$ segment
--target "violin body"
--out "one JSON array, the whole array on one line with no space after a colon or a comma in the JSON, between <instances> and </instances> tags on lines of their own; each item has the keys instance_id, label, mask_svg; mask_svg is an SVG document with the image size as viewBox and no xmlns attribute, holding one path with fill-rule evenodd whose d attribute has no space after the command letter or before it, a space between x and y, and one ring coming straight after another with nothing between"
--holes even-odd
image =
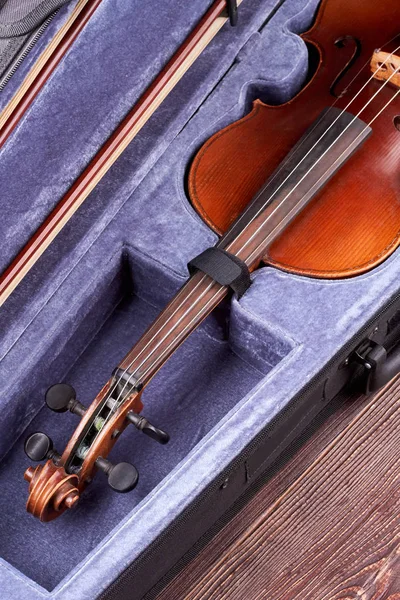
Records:
<instances>
[{"instance_id":1,"label":"violin body","mask_svg":"<svg viewBox=\"0 0 400 600\"><path fill-rule=\"evenodd\" d=\"M300 37L314 50L317 66L312 78L296 97L283 105L271 106L256 99L252 112L211 137L194 159L189 176L189 193L194 206L206 223L219 234L223 234L246 207L271 173L277 169L287 154L321 112L335 101L334 93L342 95L334 105L343 109L371 77L370 58L376 48L386 46L391 53L399 44L400 4L395 0L384 0L379 3L342 0L324 0L321 5L313 27ZM400 132L395 125L395 119L400 113L399 104L393 101L373 124L373 134L340 171L272 245L264 258L264 262L284 270L314 277L337 278L352 276L371 269L390 255L400 243ZM393 95L393 87L389 84L383 90L379 81L372 79L347 109L355 116L379 90L378 96L361 115L367 123Z\"/></svg>"}]
</instances>

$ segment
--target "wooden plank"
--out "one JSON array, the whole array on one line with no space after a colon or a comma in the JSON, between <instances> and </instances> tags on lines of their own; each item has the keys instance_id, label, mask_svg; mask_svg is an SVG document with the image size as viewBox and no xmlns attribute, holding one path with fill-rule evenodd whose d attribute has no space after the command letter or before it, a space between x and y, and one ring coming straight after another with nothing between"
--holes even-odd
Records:
<instances>
[{"instance_id":1,"label":"wooden plank","mask_svg":"<svg viewBox=\"0 0 400 600\"><path fill-rule=\"evenodd\" d=\"M400 380L399 379L371 398L353 397L342 406L276 476L272 478L195 559L158 595L158 600L188 599L195 600L254 600L258 599L285 600L400 600Z\"/></svg>"}]
</instances>

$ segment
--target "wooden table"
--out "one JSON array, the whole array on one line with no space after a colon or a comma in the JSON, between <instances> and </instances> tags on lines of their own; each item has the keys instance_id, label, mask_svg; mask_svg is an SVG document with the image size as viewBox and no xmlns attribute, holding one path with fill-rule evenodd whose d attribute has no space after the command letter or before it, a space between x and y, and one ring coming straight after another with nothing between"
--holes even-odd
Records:
<instances>
[{"instance_id":1,"label":"wooden table","mask_svg":"<svg viewBox=\"0 0 400 600\"><path fill-rule=\"evenodd\" d=\"M260 489L247 505L233 519L161 593L156 600L259 600L400 600L400 378L370 398L356 396L343 400L338 409L281 470Z\"/></svg>"}]
</instances>

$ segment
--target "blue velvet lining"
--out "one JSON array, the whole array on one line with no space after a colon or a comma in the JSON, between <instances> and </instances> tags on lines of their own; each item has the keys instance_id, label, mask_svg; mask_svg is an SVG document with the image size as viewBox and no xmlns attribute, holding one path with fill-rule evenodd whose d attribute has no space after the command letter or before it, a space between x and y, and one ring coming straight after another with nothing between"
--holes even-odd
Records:
<instances>
[{"instance_id":1,"label":"blue velvet lining","mask_svg":"<svg viewBox=\"0 0 400 600\"><path fill-rule=\"evenodd\" d=\"M1 410L0 463L0 574L1 598L96 598L250 441L398 288L399 252L371 273L346 281L319 281L287 274L268 268L259 270L244 298L216 311L163 368L144 393L145 414L171 433L171 444L164 448L133 431L125 433L113 451L112 460L131 460L140 470L141 482L134 492L125 496L113 494L99 474L75 512L44 526L24 512L27 487L21 476L28 463L22 451L24 435L35 430L47 431L61 450L77 422L73 415L55 415L42 408L44 389L53 382L64 379L76 386L80 400L88 405L112 369L187 277L186 262L217 239L189 205L184 186L186 168L194 152L210 134L243 115L257 96L268 102L283 102L297 92L307 74L307 48L296 34L310 23L318 0L287 0L266 27L262 25L277 3L273 0L253 0L240 5L240 28L223 30L24 281L0 312L0 404ZM3 267L57 201L211 2L196 0L190 13L183 11L181 3L105 1L0 155L0 231L4 244L1 259Z\"/></svg>"}]
</instances>

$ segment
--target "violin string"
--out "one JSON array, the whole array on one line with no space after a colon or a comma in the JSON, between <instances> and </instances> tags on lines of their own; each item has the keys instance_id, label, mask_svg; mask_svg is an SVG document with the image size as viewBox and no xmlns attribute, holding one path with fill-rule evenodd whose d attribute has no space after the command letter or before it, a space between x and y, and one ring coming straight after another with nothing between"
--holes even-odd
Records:
<instances>
[{"instance_id":1,"label":"violin string","mask_svg":"<svg viewBox=\"0 0 400 600\"><path fill-rule=\"evenodd\" d=\"M351 143L350 146L354 145L363 134L372 124L396 98L400 93L400 88L394 95L379 111L373 118ZM249 261L254 254L262 247L262 243L246 258ZM207 310L208 305L215 299L218 294L217 292L203 308ZM339 162L345 153L343 153L334 161L333 165ZM324 153L325 154L336 143L340 136L339 136ZM313 186L314 188L321 179L323 179L326 174L326 171ZM292 213L296 208L301 201L301 199L291 210L288 214ZM317 163L313 163L315 164L308 170L304 177L312 171L314 167ZM189 327L191 327L192 323L197 319L195 319L188 324L188 326L181 332L184 332ZM152 369L151 365L142 375L143 377ZM268 220L269 216L257 230L258 231L263 227ZM282 204L292 192L289 192L286 197L282 200L278 206ZM248 242L246 242L238 252L245 248ZM279 227L279 223L272 231L271 233L275 231ZM170 346L168 346L163 353L164 354L168 351ZM206 289L209 291L215 282ZM183 319L191 309L192 306L182 318ZM172 329L168 334L172 333ZM166 339L165 337L160 343ZM147 356L146 360L147 362L148 358ZM343 131L341 135L345 132ZM254 233L252 237L254 237Z\"/></svg>"},{"instance_id":2,"label":"violin string","mask_svg":"<svg viewBox=\"0 0 400 600\"><path fill-rule=\"evenodd\" d=\"M204 313L205 315L217 297L220 290L212 296L196 315L197 316L185 326L185 328L180 331L179 336L183 337L187 331L191 329L196 320ZM363 133L380 115L400 93L400 88L396 93L370 122L364 130L353 141L350 145L351 147ZM175 340L169 344L157 358L159 359L169 352L170 348L177 342ZM249 256L247 260L261 248L263 244L260 244ZM141 376L145 377L147 373L151 371L152 367L151 365ZM301 201L301 199L297 204L290 212L293 212ZM339 156L333 164L334 164L340 160L341 156ZM213 282L209 289L217 282ZM318 181L324 177L325 173ZM189 309L186 314L188 315Z\"/></svg>"},{"instance_id":3,"label":"violin string","mask_svg":"<svg viewBox=\"0 0 400 600\"><path fill-rule=\"evenodd\" d=\"M287 176L273 193L272 198L281 189L286 182L327 134L364 90L373 80L378 72L383 69L384 65L389 62L394 54L400 50L400 45L391 53L385 59L371 75L365 83L340 112L331 124L317 140L300 161ZM267 181L266 185L261 188L248 206L235 223L235 227L242 220L251 209L251 205L262 195L268 185L272 183L285 165L286 161L283 164L278 170L272 178ZM303 144L316 128L322 117L321 117L314 126L304 140ZM330 112L339 100L336 100L334 104L329 109ZM361 71L360 71L353 80L354 81ZM379 89L375 96L379 93ZM367 104L363 110L369 105ZM261 209L264 210L265 206ZM373 96L371 100L375 97Z\"/></svg>"},{"instance_id":4,"label":"violin string","mask_svg":"<svg viewBox=\"0 0 400 600\"><path fill-rule=\"evenodd\" d=\"M382 90L398 72L400 68L399 65L390 77L369 100L364 106L353 118L333 142L321 155L311 167L281 201L277 205L268 217L272 216L286 200L291 195L314 168L324 157L343 135L365 110ZM238 251L239 254L254 238L263 226L264 226L265 222L260 225L260 226L248 239L242 247ZM254 216L245 227L243 231L260 215L265 208L265 204ZM373 119L362 131L360 135L366 131L370 125L376 119ZM390 100L388 105L396 98L397 94ZM377 116L381 114L380 110ZM291 172L294 173L295 169Z\"/></svg>"},{"instance_id":5,"label":"violin string","mask_svg":"<svg viewBox=\"0 0 400 600\"><path fill-rule=\"evenodd\" d=\"M127 386L135 375L139 372L140 368L149 358L160 345L165 340L192 309L213 286L216 283L213 281L202 293L191 306L187 312L181 317L175 325L153 349L151 354L147 356L143 362L130 375L112 406L108 418L111 418L114 410L121 398ZM124 376L132 365L151 343L156 337L166 326L174 314L179 311L188 299L208 276L203 276L202 278L190 292L189 296L186 297L183 303L176 308L174 312L152 338L148 342L138 355L136 355L129 365L125 369L109 392L103 404L103 406L108 402L112 394L123 379ZM347 105L324 133L287 177L285 181L280 186L295 172L306 157L339 119L342 115L376 75L376 74L390 58L400 47L395 50L380 64L378 68ZM400 67L399 66L372 97L358 114L318 160L303 177L304 179L329 149L332 147L351 124L365 109L398 71ZM243 230L244 231L265 208L270 201L270 197L267 202L250 221ZM198 314L203 313L210 303L214 301L217 294L212 297ZM366 130L384 110L386 105L374 118L366 128ZM278 208L295 189L294 187L289 193L274 210ZM195 320L194 318L185 328L181 333L186 331L190 327ZM185 290L184 287L174 299L178 299ZM143 377L152 369L151 365L142 375ZM248 242L256 235L254 234L239 251L245 248ZM162 356L168 351L172 344L171 344L163 351ZM255 198L256 199L261 195L264 190L262 188ZM99 430L92 443L93 445L100 433ZM392 102L397 94L387 103L387 107ZM275 195L280 188L277 188L271 198ZM257 247L250 256L251 256L257 251L259 247ZM248 210L248 209L241 215L240 220ZM262 227L265 223L257 229L257 233L261 227ZM268 183L270 184L272 180L270 179ZM357 78L358 74L353 80ZM301 180L296 186L300 184ZM277 173L273 176L276 177ZM295 206L292 210L295 210ZM333 104L330 109L334 106ZM123 401L127 398L125 397Z\"/></svg>"},{"instance_id":6,"label":"violin string","mask_svg":"<svg viewBox=\"0 0 400 600\"><path fill-rule=\"evenodd\" d=\"M347 110L356 99L375 77L376 75L400 48L400 44L393 52L388 55L385 59L371 75L370 77L355 95L341 111L337 117L319 139L315 143L294 169L297 169L315 147ZM165 328L170 321L180 309L182 305L179 305L171 314L168 319L164 322L162 328L157 330L157 335ZM282 170L288 161L286 158L270 180L269 178L268 185L270 185ZM142 355L155 338L154 335L135 357L135 361ZM115 384L114 389L110 391L110 395L114 392L120 381L129 370L131 363L126 368L120 378ZM349 88L357 78L365 67L369 64L370 60L364 64L360 71L355 76L347 87ZM241 221L251 209L250 204L236 222L235 225ZM307 135L302 143L303 145L317 126L321 118L320 118ZM293 173L293 170L274 192L275 195ZM199 281L189 295L193 295L196 290L201 285L202 281ZM253 200L257 200L261 195L265 189L263 186ZM330 106L329 111L337 104L339 98ZM174 299L178 300L181 294L185 291L183 289ZM187 301L188 297L184 300Z\"/></svg>"}]
</instances>

